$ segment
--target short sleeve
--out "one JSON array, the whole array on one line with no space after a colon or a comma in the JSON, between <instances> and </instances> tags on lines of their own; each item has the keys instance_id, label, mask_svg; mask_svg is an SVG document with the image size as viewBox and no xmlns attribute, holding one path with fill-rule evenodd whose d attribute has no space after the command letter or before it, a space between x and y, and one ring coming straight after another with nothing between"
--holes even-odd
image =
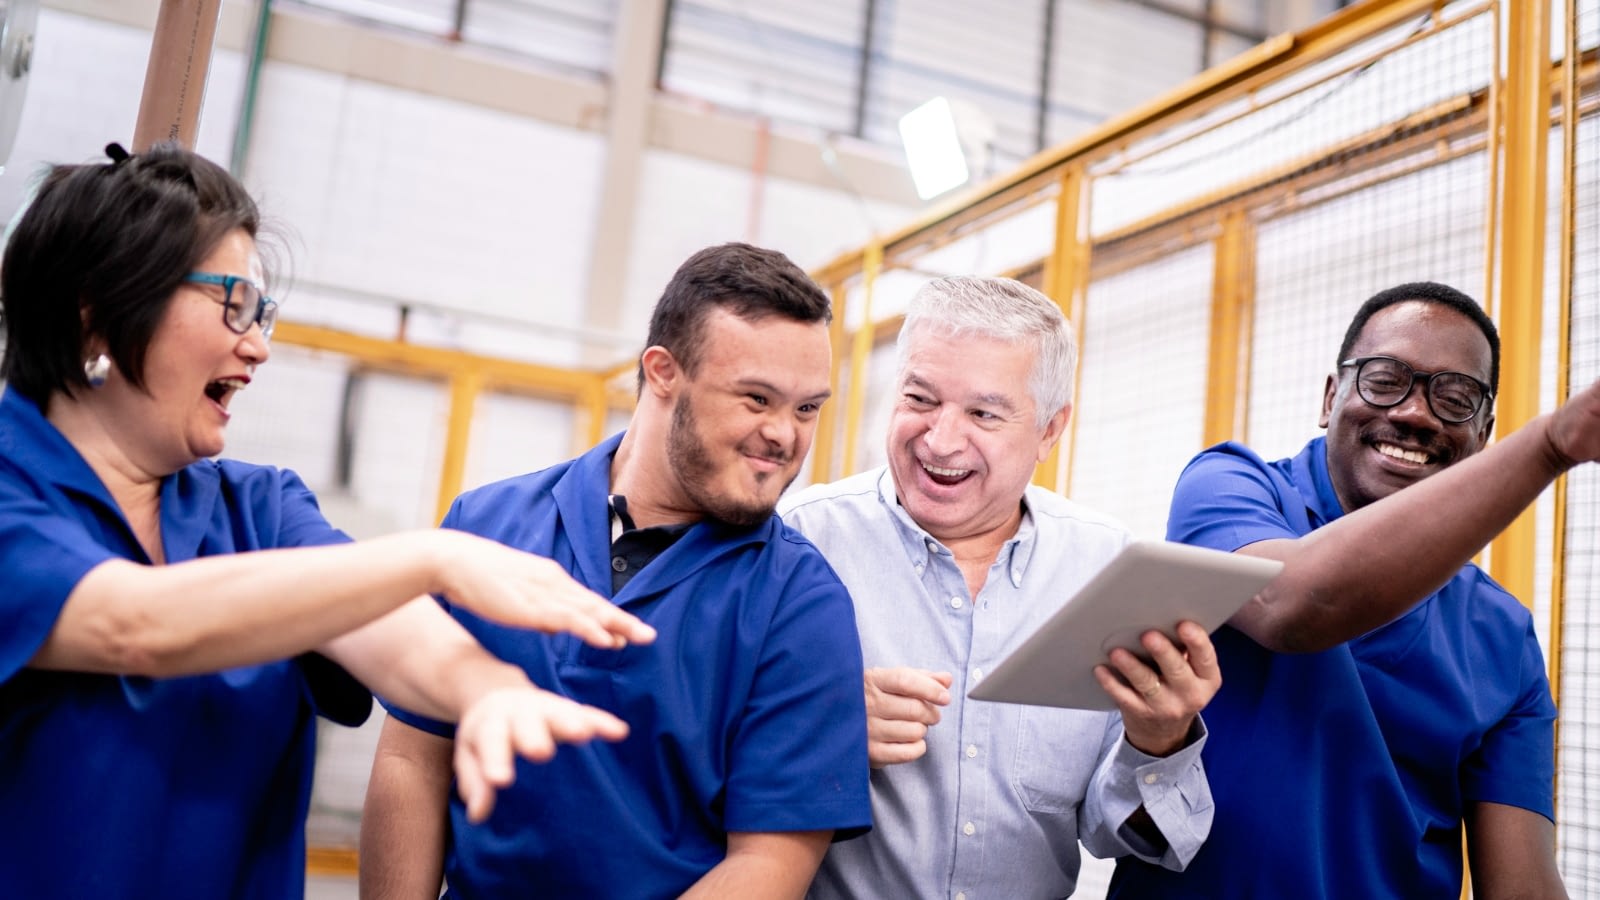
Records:
<instances>
[{"instance_id":1,"label":"short sleeve","mask_svg":"<svg viewBox=\"0 0 1600 900\"><path fill-rule=\"evenodd\" d=\"M372 694L362 683L336 663L317 653L306 653L297 658L296 663L308 690L312 704L318 715L338 724L353 727L362 725L372 713ZM278 548L312 547L351 542L352 538L331 524L321 512L314 494L294 471L273 469L278 475Z\"/></svg>"},{"instance_id":2,"label":"short sleeve","mask_svg":"<svg viewBox=\"0 0 1600 900\"><path fill-rule=\"evenodd\" d=\"M853 609L846 590L819 557L801 562L800 571L819 567L827 578L802 574L775 610L745 712L732 740L732 761L727 787L726 828L734 833L837 829L835 840L858 835L871 826L862 660Z\"/></svg>"},{"instance_id":3,"label":"short sleeve","mask_svg":"<svg viewBox=\"0 0 1600 900\"><path fill-rule=\"evenodd\" d=\"M1530 622L1523 640L1519 666L1519 691L1509 712L1489 729L1479 747L1464 761L1462 774L1463 796L1472 801L1498 803L1531 810L1554 820L1554 724L1556 709L1551 697L1543 659Z\"/></svg>"},{"instance_id":4,"label":"short sleeve","mask_svg":"<svg viewBox=\"0 0 1600 900\"><path fill-rule=\"evenodd\" d=\"M1174 491L1168 522L1167 539L1174 541L1231 552L1247 545L1270 539L1298 537L1302 533L1293 528L1281 502L1287 488L1291 497L1297 497L1286 484L1280 485L1269 467L1247 450L1226 445L1205 451L1193 459L1180 476Z\"/></svg>"},{"instance_id":5,"label":"short sleeve","mask_svg":"<svg viewBox=\"0 0 1600 900\"><path fill-rule=\"evenodd\" d=\"M49 636L69 595L88 572L118 555L95 540L83 523L51 507L24 477L7 466L0 466L0 572L5 572L5 588L0 591L0 684L10 679L34 657Z\"/></svg>"}]
</instances>

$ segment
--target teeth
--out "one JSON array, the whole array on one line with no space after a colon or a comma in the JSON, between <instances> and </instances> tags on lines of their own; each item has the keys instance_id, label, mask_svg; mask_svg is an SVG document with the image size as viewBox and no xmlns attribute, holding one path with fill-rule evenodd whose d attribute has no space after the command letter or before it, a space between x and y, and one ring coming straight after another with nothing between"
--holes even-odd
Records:
<instances>
[{"instance_id":1,"label":"teeth","mask_svg":"<svg viewBox=\"0 0 1600 900\"><path fill-rule=\"evenodd\" d=\"M971 470L965 469L950 469L942 468L923 463L924 469L930 473L936 475L943 477L959 477L967 475Z\"/></svg>"},{"instance_id":2,"label":"teeth","mask_svg":"<svg viewBox=\"0 0 1600 900\"><path fill-rule=\"evenodd\" d=\"M218 379L215 383L229 390L243 390L247 384L242 378L228 378Z\"/></svg>"},{"instance_id":3,"label":"teeth","mask_svg":"<svg viewBox=\"0 0 1600 900\"><path fill-rule=\"evenodd\" d=\"M1417 464L1427 464L1431 458L1426 454L1419 451L1408 450L1379 442L1375 448L1382 454L1389 457Z\"/></svg>"}]
</instances>

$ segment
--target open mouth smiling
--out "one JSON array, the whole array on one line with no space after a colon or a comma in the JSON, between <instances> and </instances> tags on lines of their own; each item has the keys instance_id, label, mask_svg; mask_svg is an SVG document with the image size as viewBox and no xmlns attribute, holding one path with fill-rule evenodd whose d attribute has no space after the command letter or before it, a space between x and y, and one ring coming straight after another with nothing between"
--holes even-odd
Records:
<instances>
[{"instance_id":1,"label":"open mouth smiling","mask_svg":"<svg viewBox=\"0 0 1600 900\"><path fill-rule=\"evenodd\" d=\"M249 383L247 378L233 377L217 379L207 384L204 392L207 397L225 410L233 395L244 388Z\"/></svg>"}]
</instances>

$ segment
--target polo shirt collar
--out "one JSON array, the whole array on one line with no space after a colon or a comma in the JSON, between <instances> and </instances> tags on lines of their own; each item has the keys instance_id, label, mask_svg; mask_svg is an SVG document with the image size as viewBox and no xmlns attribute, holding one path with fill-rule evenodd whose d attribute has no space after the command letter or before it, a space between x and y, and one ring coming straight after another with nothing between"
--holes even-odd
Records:
<instances>
[{"instance_id":1,"label":"polo shirt collar","mask_svg":"<svg viewBox=\"0 0 1600 900\"><path fill-rule=\"evenodd\" d=\"M611 531L610 494L612 462L625 432L612 436L578 458L566 474L559 479L552 490L565 530L579 536L572 542L578 550L574 554L580 582L605 595L609 595ZM770 542L780 522L775 515L754 528L741 528L708 518L694 524L684 535L625 585L622 594L628 597L643 596L669 588L727 553L750 544Z\"/></svg>"},{"instance_id":2,"label":"polo shirt collar","mask_svg":"<svg viewBox=\"0 0 1600 900\"><path fill-rule=\"evenodd\" d=\"M919 526L899 502L892 474L885 466L877 482L879 500L888 510L903 552L916 570L920 573L931 556L942 556L954 563L953 553L939 541ZM1017 531L1002 547L997 557L1013 587L1020 587L1037 543L1037 527L1025 494L1022 500L1023 515Z\"/></svg>"},{"instance_id":3,"label":"polo shirt collar","mask_svg":"<svg viewBox=\"0 0 1600 900\"><path fill-rule=\"evenodd\" d=\"M1313 527L1319 527L1342 516L1344 511L1332 484L1327 465L1326 436L1319 436L1308 443L1304 449L1291 461L1296 489L1301 493L1308 510L1314 514Z\"/></svg>"},{"instance_id":4,"label":"polo shirt collar","mask_svg":"<svg viewBox=\"0 0 1600 900\"><path fill-rule=\"evenodd\" d=\"M0 452L36 477L66 492L91 499L122 524L131 548L138 548L124 516L106 486L75 447L51 424L35 402L9 387L0 396ZM211 524L209 512L220 488L220 475L214 466L189 466L162 479L160 491L160 522L164 555L169 563L195 558Z\"/></svg>"},{"instance_id":5,"label":"polo shirt collar","mask_svg":"<svg viewBox=\"0 0 1600 900\"><path fill-rule=\"evenodd\" d=\"M74 446L48 420L36 402L8 386L0 398L0 452L37 478L64 490L92 498L113 509L117 508L105 485Z\"/></svg>"}]
</instances>

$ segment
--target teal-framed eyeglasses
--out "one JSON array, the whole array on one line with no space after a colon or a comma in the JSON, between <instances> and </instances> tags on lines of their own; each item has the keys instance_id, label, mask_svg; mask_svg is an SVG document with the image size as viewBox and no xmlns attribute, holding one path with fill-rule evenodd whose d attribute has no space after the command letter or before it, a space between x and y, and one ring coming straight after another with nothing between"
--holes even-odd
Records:
<instances>
[{"instance_id":1,"label":"teal-framed eyeglasses","mask_svg":"<svg viewBox=\"0 0 1600 900\"><path fill-rule=\"evenodd\" d=\"M184 282L217 285L223 288L222 298L211 297L224 306L223 321L230 330L241 335L247 332L252 324L259 324L264 338L270 340L275 326L278 304L264 293L260 285L251 279L241 276L195 271L184 276Z\"/></svg>"}]
</instances>

